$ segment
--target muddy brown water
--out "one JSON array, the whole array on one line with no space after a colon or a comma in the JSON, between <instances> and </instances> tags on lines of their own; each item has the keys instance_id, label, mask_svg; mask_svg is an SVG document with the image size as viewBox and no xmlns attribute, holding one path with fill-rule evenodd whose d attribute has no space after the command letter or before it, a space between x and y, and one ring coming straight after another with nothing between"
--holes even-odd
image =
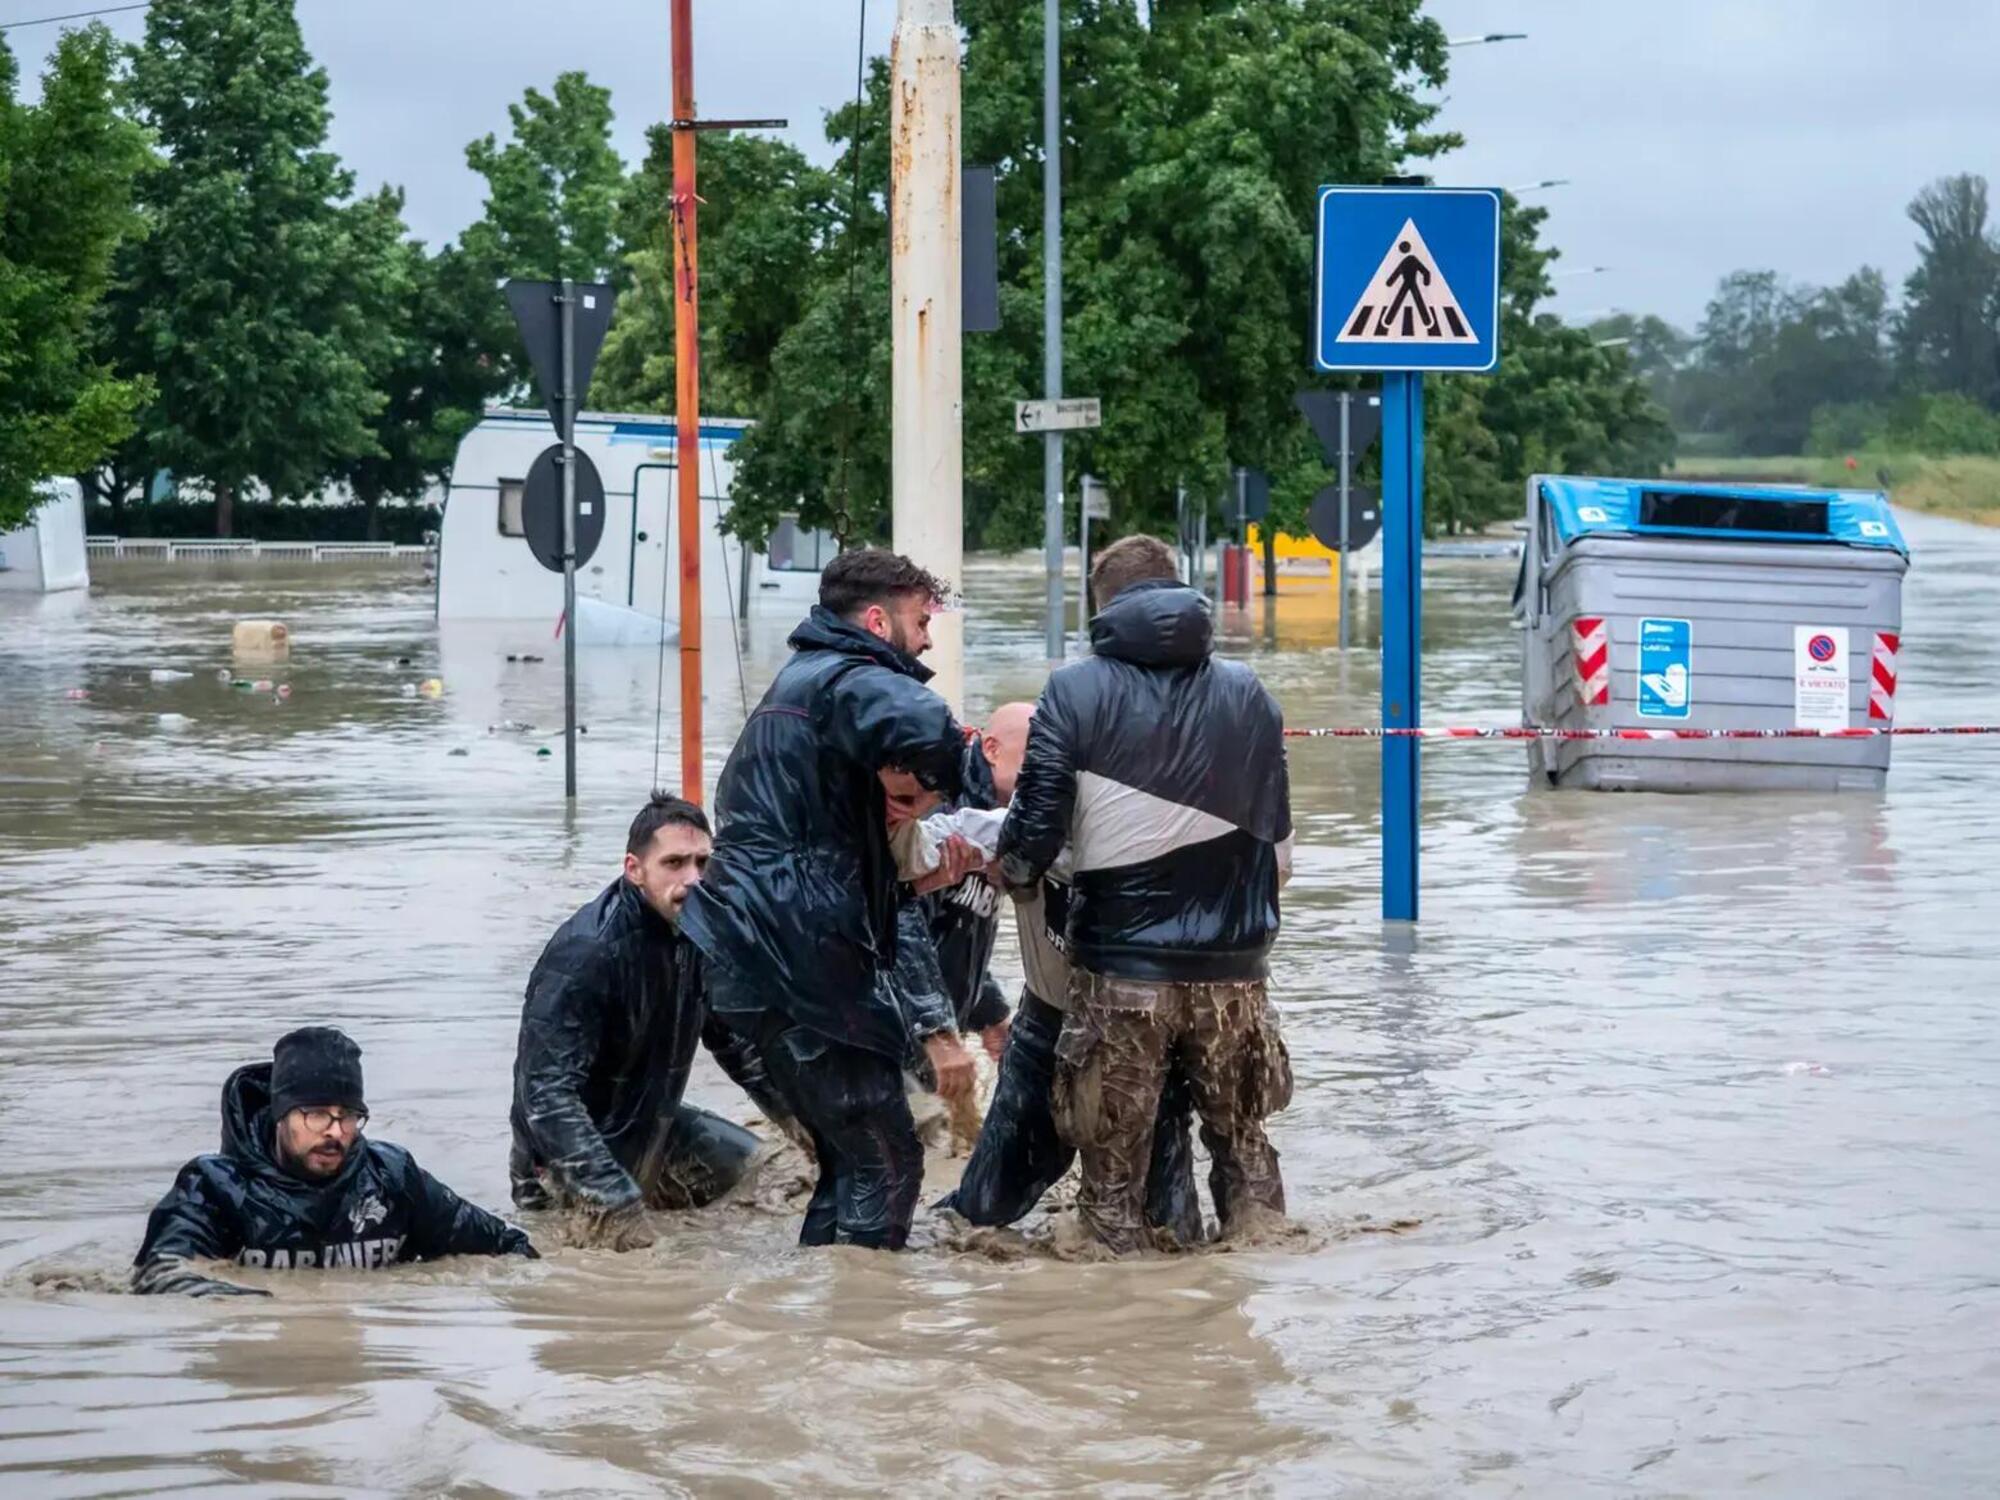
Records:
<instances>
[{"instance_id":1,"label":"muddy brown water","mask_svg":"<svg viewBox=\"0 0 2000 1500\"><path fill-rule=\"evenodd\" d=\"M1055 1259L1039 1216L1025 1235L953 1240L925 1215L913 1253L798 1252L778 1180L730 1206L671 1221L653 1251L268 1279L277 1299L247 1307L119 1293L146 1212L185 1158L214 1146L220 1080L293 1024L337 1021L364 1045L374 1130L483 1202L505 1205L505 1110L521 982L548 930L613 874L629 812L653 774L657 662L649 651L584 653L581 810L561 810L560 661L544 625L437 629L417 579L355 572L211 573L126 567L83 594L0 607L0 1494L1025 1493L1355 1495L1924 1495L1990 1493L2000 1482L2000 900L1994 880L2000 741L1902 742L1886 796L1667 799L1530 792L1518 746L1454 745L1425 752L1426 920L1412 943L1377 922L1374 747L1311 741L1292 750L1301 846L1274 983L1298 1071L1297 1103L1274 1123L1304 1243L1108 1266ZM2000 537L1915 520L1901 707L1908 722L2000 717ZM1437 561L1427 579L1429 722L1506 722L1518 711L1508 563ZM1374 719L1373 652L1336 653L1331 612L1308 597L1228 631L1301 725ZM1033 692L1041 675L1033 562L978 561L970 570L972 709ZM285 703L216 683L233 617L284 617L297 639ZM728 635L710 633L711 778L744 710ZM741 672L753 696L781 659L785 620L750 628ZM698 1097L742 1108L705 1062ZM677 765L670 660L663 765ZM401 693L436 674L441 700Z\"/></svg>"}]
</instances>

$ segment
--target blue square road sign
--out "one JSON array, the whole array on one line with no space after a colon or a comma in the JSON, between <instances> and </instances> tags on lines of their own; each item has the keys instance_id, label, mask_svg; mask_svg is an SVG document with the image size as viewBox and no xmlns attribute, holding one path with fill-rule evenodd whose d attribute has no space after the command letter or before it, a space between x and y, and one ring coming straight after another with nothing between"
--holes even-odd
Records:
<instances>
[{"instance_id":1,"label":"blue square road sign","mask_svg":"<svg viewBox=\"0 0 2000 1500\"><path fill-rule=\"evenodd\" d=\"M1314 364L1322 371L1483 371L1492 369L1499 357L1499 260L1500 194L1496 189L1325 186L1318 197L1314 338Z\"/></svg>"}]
</instances>

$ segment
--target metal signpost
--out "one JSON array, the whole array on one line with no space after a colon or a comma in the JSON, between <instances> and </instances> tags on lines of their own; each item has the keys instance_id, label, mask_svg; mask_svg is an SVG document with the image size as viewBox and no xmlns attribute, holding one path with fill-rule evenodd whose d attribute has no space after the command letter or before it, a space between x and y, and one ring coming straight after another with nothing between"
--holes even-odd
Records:
<instances>
[{"instance_id":1,"label":"metal signpost","mask_svg":"<svg viewBox=\"0 0 2000 1500\"><path fill-rule=\"evenodd\" d=\"M1421 726L1422 371L1488 371L1499 360L1499 192L1495 189L1325 186L1318 197L1313 363L1323 372L1383 371L1383 504L1385 535L1382 724L1392 731ZM1416 921L1419 908L1419 741L1411 736L1383 740L1383 916L1389 921Z\"/></svg>"},{"instance_id":2,"label":"metal signpost","mask_svg":"<svg viewBox=\"0 0 2000 1500\"><path fill-rule=\"evenodd\" d=\"M577 562L577 465L574 443L575 426L613 310L613 289L606 284L519 280L509 280L504 291L529 354L536 381L560 437L561 519L561 570L564 576L565 750L565 798L573 802L576 796L575 570ZM596 528L602 532L602 499L597 502Z\"/></svg>"}]
</instances>

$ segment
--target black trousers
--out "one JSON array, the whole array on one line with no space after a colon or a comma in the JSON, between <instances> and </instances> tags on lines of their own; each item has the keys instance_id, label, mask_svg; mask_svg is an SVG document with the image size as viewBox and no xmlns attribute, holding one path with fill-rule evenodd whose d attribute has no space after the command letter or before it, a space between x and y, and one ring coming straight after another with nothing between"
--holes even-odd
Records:
<instances>
[{"instance_id":1,"label":"black trousers","mask_svg":"<svg viewBox=\"0 0 2000 1500\"><path fill-rule=\"evenodd\" d=\"M658 1210L678 1210L702 1207L717 1200L743 1179L759 1146L757 1135L734 1122L685 1102L676 1107L672 1121L659 1136L659 1149L628 1161L615 1141L612 1148L643 1191L647 1207ZM564 1196L559 1183L544 1175L524 1149L517 1136L509 1156L513 1203L524 1211L558 1207Z\"/></svg>"},{"instance_id":2,"label":"black trousers","mask_svg":"<svg viewBox=\"0 0 2000 1500\"><path fill-rule=\"evenodd\" d=\"M1077 1152L1059 1136L1051 1111L1051 1088L1055 1067L1055 1047L1064 1013L1028 991L1016 1015L985 1122L957 1189L938 1203L977 1225L1008 1225L1025 1216L1073 1163ZM1194 1171L1190 1123L1193 1104L1186 1081L1175 1072L1163 1088L1154 1135L1145 1206L1146 1222L1167 1231L1183 1245L1198 1244L1204 1235Z\"/></svg>"},{"instance_id":3,"label":"black trousers","mask_svg":"<svg viewBox=\"0 0 2000 1500\"><path fill-rule=\"evenodd\" d=\"M763 1045L766 1070L776 1092L812 1137L820 1175L798 1238L802 1246L845 1244L899 1251L905 1245L922 1187L923 1150L907 1100L902 1063L886 1056L838 1043L805 1028L794 1026L780 1030Z\"/></svg>"}]
</instances>

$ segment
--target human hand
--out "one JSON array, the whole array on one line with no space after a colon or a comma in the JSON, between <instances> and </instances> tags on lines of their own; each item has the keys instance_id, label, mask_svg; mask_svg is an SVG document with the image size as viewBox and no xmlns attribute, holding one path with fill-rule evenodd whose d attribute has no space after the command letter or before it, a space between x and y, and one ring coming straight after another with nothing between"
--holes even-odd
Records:
<instances>
[{"instance_id":1,"label":"human hand","mask_svg":"<svg viewBox=\"0 0 2000 1500\"><path fill-rule=\"evenodd\" d=\"M955 1032L938 1032L924 1039L923 1045L934 1075L935 1090L941 1098L949 1101L971 1096L975 1078L974 1060Z\"/></svg>"},{"instance_id":2,"label":"human hand","mask_svg":"<svg viewBox=\"0 0 2000 1500\"><path fill-rule=\"evenodd\" d=\"M657 1236L646 1213L643 1201L637 1200L597 1212L589 1220L588 1243L620 1253L648 1248L656 1242Z\"/></svg>"},{"instance_id":3,"label":"human hand","mask_svg":"<svg viewBox=\"0 0 2000 1500\"><path fill-rule=\"evenodd\" d=\"M981 1040L988 1054L996 1064L1001 1060L1011 1029L1011 1015L983 1029L980 1033Z\"/></svg>"},{"instance_id":4,"label":"human hand","mask_svg":"<svg viewBox=\"0 0 2000 1500\"><path fill-rule=\"evenodd\" d=\"M937 869L913 882L913 892L920 894L957 885L968 876L983 869L986 863L986 856L976 845L960 835L952 834L939 849L940 862Z\"/></svg>"}]
</instances>

